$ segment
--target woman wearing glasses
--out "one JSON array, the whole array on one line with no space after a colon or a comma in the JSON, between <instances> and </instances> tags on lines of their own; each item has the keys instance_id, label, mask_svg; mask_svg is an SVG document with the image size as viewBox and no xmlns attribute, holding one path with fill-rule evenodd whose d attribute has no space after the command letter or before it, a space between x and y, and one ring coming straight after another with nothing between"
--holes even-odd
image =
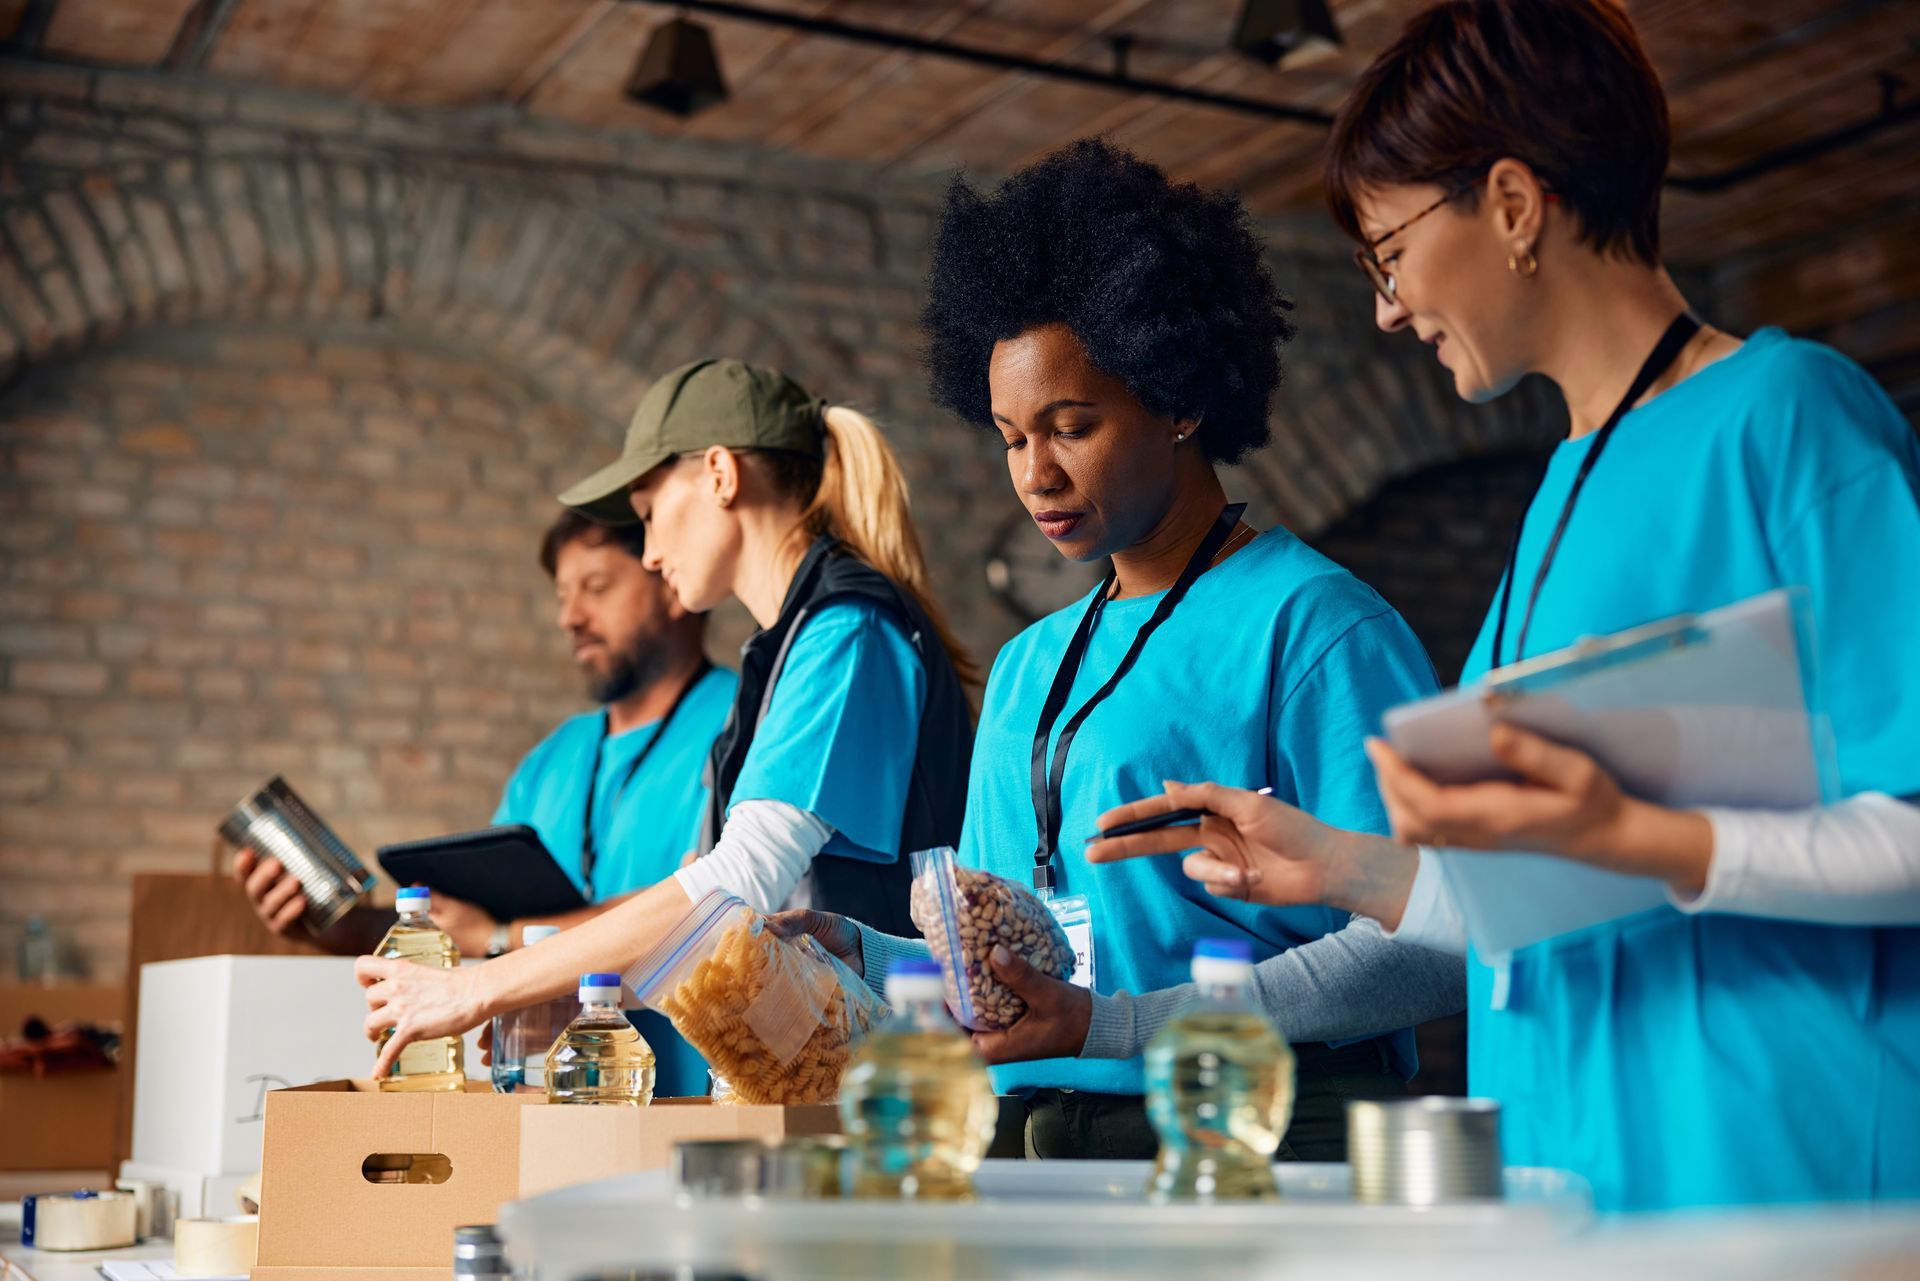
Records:
<instances>
[{"instance_id":1,"label":"woman wearing glasses","mask_svg":"<svg viewBox=\"0 0 1920 1281\"><path fill-rule=\"evenodd\" d=\"M1112 559L1112 573L1098 590L1022 632L998 654L984 699L960 852L963 863L1088 902L1092 991L1040 976L1010 957L999 971L1029 1002L1029 1013L1009 1030L976 1037L1000 1091L1026 1100L1029 1150L1041 1157L1151 1158L1158 1144L1143 1111L1143 1046L1194 994L1185 982L1196 938L1247 939L1257 956L1256 986L1299 1057L1298 1100L1282 1153L1311 1161L1345 1157L1345 1100L1400 1094L1415 1065L1410 1025L1457 1010L1464 995L1458 958L1383 940L1375 923L1313 905L1277 910L1211 896L1164 863L1092 868L1082 854L1099 812L1197 769L1274 792L1337 825L1388 830L1359 740L1386 708L1435 686L1430 663L1402 619L1371 590L1279 528L1257 531L1229 501L1219 472L1269 440L1268 411L1291 325L1241 205L1230 197L1170 183L1161 171L1098 141L1059 151L987 194L956 182L937 238L924 320L934 400L1003 443L1013 494L1060 554L1081 563ZM810 914L785 926L813 931L877 985L905 942Z\"/></svg>"},{"instance_id":2,"label":"woman wearing glasses","mask_svg":"<svg viewBox=\"0 0 1920 1281\"><path fill-rule=\"evenodd\" d=\"M1376 918L1404 937L1465 950L1464 929L1422 844L1539 851L1668 882L1672 905L1521 949L1501 971L1470 961L1470 1087L1505 1103L1509 1160L1579 1169L1609 1208L1920 1196L1920 812L1901 800L1920 788L1920 442L1870 377L1838 353L1766 328L1742 340L1696 321L1658 258L1659 196L1669 150L1665 98L1625 16L1601 0L1455 0L1422 13L1364 75L1338 118L1326 168L1331 206L1376 288L1377 323L1428 343L1465 400L1487 401L1537 372L1563 391L1572 421L1524 521L1508 572L1467 665L1466 678L1595 635L1797 584L1808 589L1846 802L1809 812L1673 811L1626 797L1590 756L1507 726L1491 744L1518 782L1440 787L1379 742L1369 744L1397 841L1332 829L1298 810L1230 787L1186 786L1102 817L1103 825L1196 803L1211 811L1186 870L1218 892L1274 903L1330 902ZM1089 852L1100 863L1192 846L1191 830L1106 841Z\"/></svg>"}]
</instances>

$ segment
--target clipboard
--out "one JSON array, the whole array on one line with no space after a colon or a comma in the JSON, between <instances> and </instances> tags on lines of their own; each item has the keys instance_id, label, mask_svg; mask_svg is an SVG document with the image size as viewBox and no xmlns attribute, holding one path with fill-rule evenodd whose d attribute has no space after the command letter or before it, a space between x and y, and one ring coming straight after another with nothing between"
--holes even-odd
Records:
<instances>
[{"instance_id":1,"label":"clipboard","mask_svg":"<svg viewBox=\"0 0 1920 1281\"><path fill-rule=\"evenodd\" d=\"M1632 796L1672 807L1802 808L1838 799L1839 783L1833 741L1819 685L1805 588L1777 589L1710 612L1679 616L1595 639L1491 672L1481 681L1387 712L1385 736L1408 761L1441 783L1460 784L1510 777L1490 753L1489 730L1505 721L1590 753ZM1494 963L1521 947L1669 903L1665 883L1655 878L1624 876L1546 854L1434 851L1476 949Z\"/></svg>"}]
</instances>

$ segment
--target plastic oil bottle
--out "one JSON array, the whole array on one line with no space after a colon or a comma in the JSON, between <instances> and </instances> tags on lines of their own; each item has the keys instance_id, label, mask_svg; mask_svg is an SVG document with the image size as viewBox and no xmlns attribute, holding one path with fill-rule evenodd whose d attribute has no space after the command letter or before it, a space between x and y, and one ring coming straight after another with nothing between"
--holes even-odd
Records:
<instances>
[{"instance_id":1,"label":"plastic oil bottle","mask_svg":"<svg viewBox=\"0 0 1920 1281\"><path fill-rule=\"evenodd\" d=\"M452 939L429 920L430 892L423 887L400 888L396 903L400 915L375 952L382 958L407 960L421 965L450 969L458 966L459 952ZM454 1036L417 1041L403 1049L389 1074L377 1082L382 1091L457 1091L464 1088L465 1076L462 1038ZM383 1048L391 1030L380 1039Z\"/></svg>"},{"instance_id":2,"label":"plastic oil bottle","mask_svg":"<svg viewBox=\"0 0 1920 1281\"><path fill-rule=\"evenodd\" d=\"M496 1093L543 1092L545 1088L545 1061L548 1051L578 1010L577 999L567 995L501 1014L494 1019L491 1028L491 1080ZM524 929L524 947L559 933L559 926L531 925Z\"/></svg>"},{"instance_id":3,"label":"plastic oil bottle","mask_svg":"<svg viewBox=\"0 0 1920 1281\"><path fill-rule=\"evenodd\" d=\"M967 1037L946 1014L940 965L930 959L899 962L889 975L886 990L894 1015L855 1053L842 1080L839 1105L842 1125L851 1153L853 1195L860 1197L959 1200L973 1197L972 1178L993 1139L998 1105L985 1068Z\"/></svg>"},{"instance_id":4,"label":"plastic oil bottle","mask_svg":"<svg viewBox=\"0 0 1920 1281\"><path fill-rule=\"evenodd\" d=\"M581 975L578 994L581 1009L560 1034L545 1057L545 1087L549 1103L643 1106L651 1102L655 1088L656 1055L620 1009L622 980L616 973L592 973Z\"/></svg>"},{"instance_id":5,"label":"plastic oil bottle","mask_svg":"<svg viewBox=\"0 0 1920 1281\"><path fill-rule=\"evenodd\" d=\"M1251 1000L1251 946L1243 940L1200 940L1194 950L1191 973L1200 997L1154 1037L1145 1053L1146 1109L1162 1146L1148 1192L1155 1201L1184 1200L1273 1199L1280 1195L1271 1163L1292 1115L1295 1065L1290 1048Z\"/></svg>"}]
</instances>

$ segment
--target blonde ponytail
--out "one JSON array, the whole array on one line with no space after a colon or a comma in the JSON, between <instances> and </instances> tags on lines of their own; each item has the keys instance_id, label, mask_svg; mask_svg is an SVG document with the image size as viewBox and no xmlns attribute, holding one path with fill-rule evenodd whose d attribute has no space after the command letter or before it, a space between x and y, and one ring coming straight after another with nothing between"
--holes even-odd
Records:
<instances>
[{"instance_id":1,"label":"blonde ponytail","mask_svg":"<svg viewBox=\"0 0 1920 1281\"><path fill-rule=\"evenodd\" d=\"M911 516L907 481L890 446L871 419L853 408L833 404L823 411L826 434L825 458L817 490L803 512L799 533L809 540L823 533L836 537L866 563L909 592L933 622L942 645L965 684L978 689L982 682L977 666L953 634L931 590L921 542Z\"/></svg>"}]
</instances>

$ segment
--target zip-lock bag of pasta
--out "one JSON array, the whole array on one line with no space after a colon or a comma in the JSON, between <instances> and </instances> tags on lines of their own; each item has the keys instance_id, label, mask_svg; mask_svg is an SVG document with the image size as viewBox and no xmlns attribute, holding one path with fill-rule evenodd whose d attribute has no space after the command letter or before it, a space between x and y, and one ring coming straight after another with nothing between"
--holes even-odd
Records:
<instances>
[{"instance_id":1,"label":"zip-lock bag of pasta","mask_svg":"<svg viewBox=\"0 0 1920 1281\"><path fill-rule=\"evenodd\" d=\"M889 1012L863 981L808 935L785 940L768 931L763 917L737 897L715 889L702 898L659 946L627 973L627 982L642 1002L666 1015L730 1089L731 1101L750 1104L809 1104L834 1102L851 1052Z\"/></svg>"}]
</instances>

